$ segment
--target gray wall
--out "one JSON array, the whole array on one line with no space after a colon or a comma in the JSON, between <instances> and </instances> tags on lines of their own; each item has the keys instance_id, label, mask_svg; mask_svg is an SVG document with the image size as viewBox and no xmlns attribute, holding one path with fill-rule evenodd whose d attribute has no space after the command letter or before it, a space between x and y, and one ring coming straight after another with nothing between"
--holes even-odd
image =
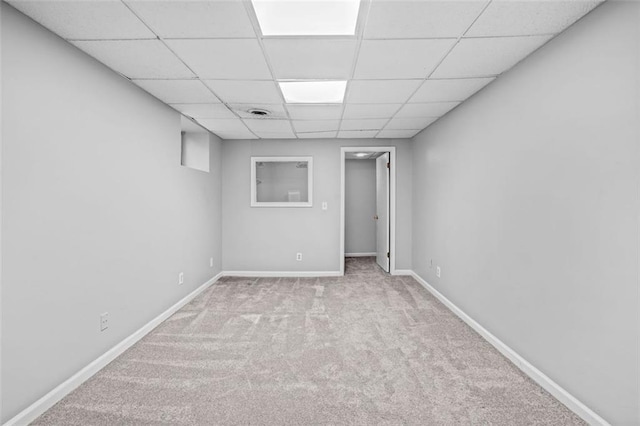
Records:
<instances>
[{"instance_id":1,"label":"gray wall","mask_svg":"<svg viewBox=\"0 0 640 426\"><path fill-rule=\"evenodd\" d=\"M220 271L221 142L211 135L211 174L180 166L180 122L178 114L94 60L2 3L2 134L3 138L2 177L2 265L2 355L3 421L8 420ZM99 331L99 314L110 311L110 328L104 332ZM179 271L185 273L185 284L177 285ZM215 268L209 268L209 257L215 257Z\"/></svg>"},{"instance_id":2,"label":"gray wall","mask_svg":"<svg viewBox=\"0 0 640 426\"><path fill-rule=\"evenodd\" d=\"M0 310L2 306L2 257L2 222L2 162L3 140L2 99L2 56L1 51L3 44L2 30L0 26ZM3 398L2 397L2 350L1 351L2 343L2 315L0 311L0 422L2 422L2 415L3 411L2 402ZM1 26L3 12L4 8L0 6L0 24Z\"/></svg>"},{"instance_id":3,"label":"gray wall","mask_svg":"<svg viewBox=\"0 0 640 426\"><path fill-rule=\"evenodd\" d=\"M407 140L364 139L352 140L326 140L232 140L223 142L223 269L227 271L315 271L334 272L339 271L340 223L340 146L396 146L398 162L397 191L397 269L411 269L411 142ZM312 156L314 173L313 208L272 208L250 207L250 156L270 156ZM303 252L303 261L295 261L296 252ZM328 201L328 211L323 211L320 205L324 201Z\"/></svg>"},{"instance_id":4,"label":"gray wall","mask_svg":"<svg viewBox=\"0 0 640 426\"><path fill-rule=\"evenodd\" d=\"M413 244L413 269L469 315L573 395L613 424L639 424L638 360L639 312L638 281L639 147L640 5L634 2L607 2L519 65L414 139ZM440 280L435 275L435 265L443 267Z\"/></svg>"},{"instance_id":5,"label":"gray wall","mask_svg":"<svg viewBox=\"0 0 640 426\"><path fill-rule=\"evenodd\" d=\"M210 171L210 139L212 135L208 132L202 131L204 132L182 132L181 145L181 165L197 170L208 172Z\"/></svg>"},{"instance_id":6,"label":"gray wall","mask_svg":"<svg viewBox=\"0 0 640 426\"><path fill-rule=\"evenodd\" d=\"M373 218L376 213L376 160L366 160L346 160L345 171L345 253L372 253L376 251L376 223Z\"/></svg>"}]
</instances>

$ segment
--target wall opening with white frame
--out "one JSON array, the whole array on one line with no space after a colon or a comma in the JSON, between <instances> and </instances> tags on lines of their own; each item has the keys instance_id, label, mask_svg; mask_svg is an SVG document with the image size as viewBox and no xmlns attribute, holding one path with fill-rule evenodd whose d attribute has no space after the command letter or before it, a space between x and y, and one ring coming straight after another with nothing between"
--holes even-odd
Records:
<instances>
[{"instance_id":1,"label":"wall opening with white frame","mask_svg":"<svg viewBox=\"0 0 640 426\"><path fill-rule=\"evenodd\" d=\"M251 207L312 207L313 181L313 162L312 157L270 157L265 156L261 157L251 157Z\"/></svg>"},{"instance_id":2,"label":"wall opening with white frame","mask_svg":"<svg viewBox=\"0 0 640 426\"><path fill-rule=\"evenodd\" d=\"M340 273L344 275L345 269L345 248L346 222L345 218L346 214L346 166L345 168L348 153L381 152L386 152L389 156L389 233L389 274L396 275L396 148L392 146L382 146L370 147L355 147L341 147L341 165L340 216Z\"/></svg>"}]
</instances>

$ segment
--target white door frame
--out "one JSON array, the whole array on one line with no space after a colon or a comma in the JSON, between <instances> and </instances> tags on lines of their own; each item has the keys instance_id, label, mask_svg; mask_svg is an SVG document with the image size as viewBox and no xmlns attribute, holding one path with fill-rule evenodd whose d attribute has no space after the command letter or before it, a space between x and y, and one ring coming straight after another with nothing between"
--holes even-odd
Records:
<instances>
[{"instance_id":1,"label":"white door frame","mask_svg":"<svg viewBox=\"0 0 640 426\"><path fill-rule=\"evenodd\" d=\"M390 238L390 275L396 275L396 147L392 146L353 146L351 147L341 147L341 187L340 210L340 274L344 276L345 266L344 258L345 252L345 164L347 152L389 152L390 156L390 179L389 183L390 197L389 211L390 229L389 240Z\"/></svg>"},{"instance_id":2,"label":"white door frame","mask_svg":"<svg viewBox=\"0 0 640 426\"><path fill-rule=\"evenodd\" d=\"M376 263L386 272L390 273L390 197L390 153L384 152L375 159L376 191L376 218L375 223L376 233L375 237L376 243ZM384 247L380 247L379 244L384 239Z\"/></svg>"}]
</instances>

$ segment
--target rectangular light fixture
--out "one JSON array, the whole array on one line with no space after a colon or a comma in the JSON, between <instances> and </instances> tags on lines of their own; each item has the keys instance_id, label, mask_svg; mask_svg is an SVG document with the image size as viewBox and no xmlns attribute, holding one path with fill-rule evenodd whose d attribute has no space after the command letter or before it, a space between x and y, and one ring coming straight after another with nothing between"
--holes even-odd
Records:
<instances>
[{"instance_id":1,"label":"rectangular light fixture","mask_svg":"<svg viewBox=\"0 0 640 426\"><path fill-rule=\"evenodd\" d=\"M279 84L284 97L287 103L343 103L347 81L281 81Z\"/></svg>"},{"instance_id":2,"label":"rectangular light fixture","mask_svg":"<svg viewBox=\"0 0 640 426\"><path fill-rule=\"evenodd\" d=\"M360 4L360 0L251 0L263 35L268 36L332 35L355 35L357 21Z\"/></svg>"}]
</instances>

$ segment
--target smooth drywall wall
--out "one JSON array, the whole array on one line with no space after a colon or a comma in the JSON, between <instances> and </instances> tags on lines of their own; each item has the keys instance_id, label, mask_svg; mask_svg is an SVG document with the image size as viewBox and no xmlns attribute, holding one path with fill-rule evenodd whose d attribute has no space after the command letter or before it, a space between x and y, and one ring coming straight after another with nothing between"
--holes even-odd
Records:
<instances>
[{"instance_id":1,"label":"smooth drywall wall","mask_svg":"<svg viewBox=\"0 0 640 426\"><path fill-rule=\"evenodd\" d=\"M2 131L4 154L2 158L2 262L2 355L3 421L8 420L202 284L220 272L220 141L211 135L211 174L180 166L180 118L176 112L2 2ZM99 317L104 311L110 314L109 329L100 333ZM178 286L178 273L184 272L185 284ZM211 256L216 265L208 267Z\"/></svg>"},{"instance_id":2,"label":"smooth drywall wall","mask_svg":"<svg viewBox=\"0 0 640 426\"><path fill-rule=\"evenodd\" d=\"M376 212L376 160L346 160L345 169L345 254L363 254L376 252L376 223L374 219Z\"/></svg>"},{"instance_id":3,"label":"smooth drywall wall","mask_svg":"<svg viewBox=\"0 0 640 426\"><path fill-rule=\"evenodd\" d=\"M210 140L211 134L207 132L182 132L182 141L181 164L184 166L197 170L208 172L210 171L210 157L209 153L210 149Z\"/></svg>"},{"instance_id":4,"label":"smooth drywall wall","mask_svg":"<svg viewBox=\"0 0 640 426\"><path fill-rule=\"evenodd\" d=\"M639 105L640 4L630 1L605 3L414 139L413 269L470 316L574 396L612 424L640 425L638 383L639 377L638 198L640 130ZM436 277L435 265L442 267L441 279Z\"/></svg>"},{"instance_id":5,"label":"smooth drywall wall","mask_svg":"<svg viewBox=\"0 0 640 426\"><path fill-rule=\"evenodd\" d=\"M0 310L2 306L2 230L2 153L2 145L3 147L2 138L2 96L2 56L1 52L2 48L2 32L0 27ZM2 402L2 371L1 367L2 363L2 315L0 311L0 422L2 422L2 415L3 411ZM2 22L3 9L0 5L0 26Z\"/></svg>"},{"instance_id":6,"label":"smooth drywall wall","mask_svg":"<svg viewBox=\"0 0 640 426\"><path fill-rule=\"evenodd\" d=\"M223 185L223 271L276 272L316 272L337 273L340 269L340 166L342 146L395 146L397 155L397 207L396 269L411 269L411 141L406 139L322 139L305 140L235 140L223 141L222 149ZM313 156L313 206L304 208L250 207L250 156ZM296 261L296 253L303 253L303 261ZM328 202L328 209L323 211L321 207L323 201Z\"/></svg>"}]
</instances>

